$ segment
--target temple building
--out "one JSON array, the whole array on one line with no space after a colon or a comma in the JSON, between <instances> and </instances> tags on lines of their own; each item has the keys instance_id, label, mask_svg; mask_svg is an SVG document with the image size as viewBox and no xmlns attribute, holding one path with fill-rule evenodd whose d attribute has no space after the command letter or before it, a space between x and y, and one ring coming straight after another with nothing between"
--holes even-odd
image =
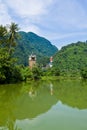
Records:
<instances>
[{"instance_id":1,"label":"temple building","mask_svg":"<svg viewBox=\"0 0 87 130\"><path fill-rule=\"evenodd\" d=\"M36 55L31 54L29 57L29 66L31 70L36 64Z\"/></svg>"}]
</instances>

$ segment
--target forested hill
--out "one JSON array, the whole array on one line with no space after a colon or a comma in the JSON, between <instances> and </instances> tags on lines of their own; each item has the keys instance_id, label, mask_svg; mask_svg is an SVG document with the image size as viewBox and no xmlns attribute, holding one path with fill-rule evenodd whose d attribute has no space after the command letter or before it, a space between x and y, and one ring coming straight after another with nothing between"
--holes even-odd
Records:
<instances>
[{"instance_id":1,"label":"forested hill","mask_svg":"<svg viewBox=\"0 0 87 130\"><path fill-rule=\"evenodd\" d=\"M59 51L58 52L54 57L54 65L55 67L60 69L62 71L77 71L83 69L85 67L87 67L87 42L76 42L78 43L73 43L64 47L61 47L63 48Z\"/></svg>"},{"instance_id":2,"label":"forested hill","mask_svg":"<svg viewBox=\"0 0 87 130\"><path fill-rule=\"evenodd\" d=\"M19 32L20 36L20 38L17 42L17 46L14 54L18 59L18 63L21 64L28 65L28 58L31 53L35 54L37 57L37 62L39 63L46 64L48 61L49 57L54 55L58 50L56 46L55 48L55 46L51 44L51 42L46 39L35 34L36 33L28 32L29 33L24 32L20 31L22 32Z\"/></svg>"}]
</instances>

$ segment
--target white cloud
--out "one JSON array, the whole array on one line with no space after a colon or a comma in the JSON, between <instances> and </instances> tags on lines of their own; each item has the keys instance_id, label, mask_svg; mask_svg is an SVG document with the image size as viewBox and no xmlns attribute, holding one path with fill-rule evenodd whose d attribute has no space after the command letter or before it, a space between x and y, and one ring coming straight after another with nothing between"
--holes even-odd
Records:
<instances>
[{"instance_id":1,"label":"white cloud","mask_svg":"<svg viewBox=\"0 0 87 130\"><path fill-rule=\"evenodd\" d=\"M40 31L39 27L34 25L35 24L29 24L27 25L21 25L20 27L22 28L21 31L29 32L33 32L39 35L40 35Z\"/></svg>"},{"instance_id":2,"label":"white cloud","mask_svg":"<svg viewBox=\"0 0 87 130\"><path fill-rule=\"evenodd\" d=\"M46 0L0 0L0 24L5 24L9 23L13 21L17 23L21 28L21 30L29 32L30 31L32 31L40 35L45 37L50 40L57 40L71 38L75 37L75 39L77 35L78 39L76 40L79 40L79 37L87 34L85 34L87 31L87 11L86 7L87 3L86 0Z\"/></svg>"},{"instance_id":3,"label":"white cloud","mask_svg":"<svg viewBox=\"0 0 87 130\"><path fill-rule=\"evenodd\" d=\"M7 7L0 1L0 24L6 25L7 24L12 21L12 20L9 14L8 13Z\"/></svg>"},{"instance_id":4,"label":"white cloud","mask_svg":"<svg viewBox=\"0 0 87 130\"><path fill-rule=\"evenodd\" d=\"M80 27L80 25L84 25L81 23L85 23L83 24L87 23L86 20L87 22L87 17L86 13L87 15L87 9L85 12L85 10L82 6L78 0L54 0L54 5L52 5L49 16L50 21L49 25L50 23L52 24L53 22L53 25L57 25L55 26L60 28L61 26L61 29L67 29L65 30L71 29L75 29Z\"/></svg>"},{"instance_id":5,"label":"white cloud","mask_svg":"<svg viewBox=\"0 0 87 130\"><path fill-rule=\"evenodd\" d=\"M20 17L27 17L33 15L40 15L45 14L47 10L46 11L46 7L53 1L51 0L13 0L15 1L11 0L8 0L4 2L9 6L7 7L9 7L13 9L15 11L13 12L17 12L15 13L20 15Z\"/></svg>"},{"instance_id":6,"label":"white cloud","mask_svg":"<svg viewBox=\"0 0 87 130\"><path fill-rule=\"evenodd\" d=\"M68 43L75 42L76 40L76 42L81 40L84 41L82 40L86 41L85 37L87 36L87 32L86 31L84 32L85 31L81 32L77 31L79 32L75 32L61 33L56 32L58 33L53 32L45 33L44 32L43 36L48 39L59 48L59 42L61 46L65 44L63 43ZM62 44L61 45L61 43L62 43ZM58 45L57 46L57 44L58 44Z\"/></svg>"},{"instance_id":7,"label":"white cloud","mask_svg":"<svg viewBox=\"0 0 87 130\"><path fill-rule=\"evenodd\" d=\"M41 20L44 21L42 20L44 17L44 15L48 14L48 8L50 5L51 3L52 5L53 0L6 0L8 1L3 0L3 1L6 6L7 9L8 7L9 13L10 11L10 16L14 19L16 23L18 23L22 30L27 31L34 31L36 33L40 34L40 28L37 24L36 26L36 23L40 23L41 25ZM9 17L9 14L7 14L8 15Z\"/></svg>"}]
</instances>

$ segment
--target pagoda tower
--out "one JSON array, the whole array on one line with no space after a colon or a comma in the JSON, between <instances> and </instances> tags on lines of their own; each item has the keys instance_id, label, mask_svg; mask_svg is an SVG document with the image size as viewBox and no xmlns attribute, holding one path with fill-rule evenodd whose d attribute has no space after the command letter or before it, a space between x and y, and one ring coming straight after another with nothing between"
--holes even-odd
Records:
<instances>
[{"instance_id":1,"label":"pagoda tower","mask_svg":"<svg viewBox=\"0 0 87 130\"><path fill-rule=\"evenodd\" d=\"M31 54L29 57L29 66L31 70L36 64L36 55Z\"/></svg>"}]
</instances>

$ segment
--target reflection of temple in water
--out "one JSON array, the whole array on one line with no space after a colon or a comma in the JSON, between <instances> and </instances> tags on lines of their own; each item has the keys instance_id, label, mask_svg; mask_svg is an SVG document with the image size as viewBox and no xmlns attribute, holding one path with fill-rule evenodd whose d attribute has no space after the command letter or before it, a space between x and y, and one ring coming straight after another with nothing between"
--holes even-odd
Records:
<instances>
[{"instance_id":1,"label":"reflection of temple in water","mask_svg":"<svg viewBox=\"0 0 87 130\"><path fill-rule=\"evenodd\" d=\"M50 94L53 95L53 85L54 84L50 83Z\"/></svg>"},{"instance_id":2,"label":"reflection of temple in water","mask_svg":"<svg viewBox=\"0 0 87 130\"><path fill-rule=\"evenodd\" d=\"M32 98L36 97L37 96L37 92L35 90L31 89L29 92L29 96Z\"/></svg>"},{"instance_id":3,"label":"reflection of temple in water","mask_svg":"<svg viewBox=\"0 0 87 130\"><path fill-rule=\"evenodd\" d=\"M0 130L3 129L1 126L5 126L6 122L6 119L7 121L9 116L9 120L13 120L14 122L17 120L32 119L37 117L37 116L47 112L48 111L59 101L60 101L66 106L70 108L71 108L71 112L73 107L75 111L76 108L76 112L78 108L78 110L87 109L87 85L85 81L85 84L79 80L80 81L69 81L71 80L65 81L61 81L57 80L59 81L49 82L44 81L42 82L37 82L39 83L33 82L32 84L28 83L29 84L23 83L25 84L9 85L10 84L3 86L5 87L0 87ZM34 97L32 101L32 96L34 96ZM36 97L33 95L35 95L36 92ZM36 91L35 93L32 91ZM86 111L82 111L80 112L84 112ZM53 94L52 96L50 95ZM61 108L60 106L59 108ZM13 91L14 90L16 91ZM84 116L84 113L83 114Z\"/></svg>"}]
</instances>

